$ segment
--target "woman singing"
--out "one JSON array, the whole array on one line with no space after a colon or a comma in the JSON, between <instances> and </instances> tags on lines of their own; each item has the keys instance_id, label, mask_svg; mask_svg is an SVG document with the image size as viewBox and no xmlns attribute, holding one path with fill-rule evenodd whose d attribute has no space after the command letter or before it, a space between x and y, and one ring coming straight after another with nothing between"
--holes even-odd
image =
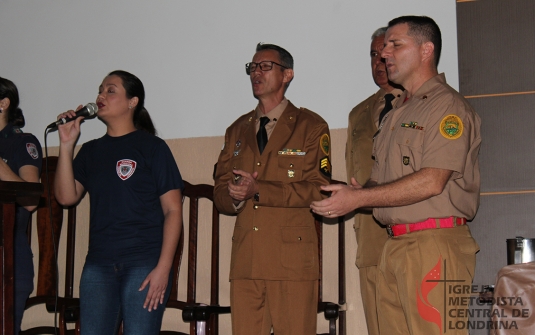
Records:
<instances>
[{"instance_id":1,"label":"woman singing","mask_svg":"<svg viewBox=\"0 0 535 335\"><path fill-rule=\"evenodd\" d=\"M59 202L65 205L76 204L88 191L90 198L90 227L89 248L80 283L81 335L115 335L122 321L125 335L147 335L159 333L165 304L170 291L170 272L182 225L182 196L183 182L177 166L169 148L163 140L155 136L155 130L150 117L144 106L145 94L143 84L136 76L124 71L113 71L102 81L96 101L99 109L98 116L108 127L104 137L84 143L73 162L74 148L80 133L81 118L59 126L60 150L55 184L56 196ZM57 119L74 117L76 112L70 110L59 115Z\"/></svg>"}]
</instances>

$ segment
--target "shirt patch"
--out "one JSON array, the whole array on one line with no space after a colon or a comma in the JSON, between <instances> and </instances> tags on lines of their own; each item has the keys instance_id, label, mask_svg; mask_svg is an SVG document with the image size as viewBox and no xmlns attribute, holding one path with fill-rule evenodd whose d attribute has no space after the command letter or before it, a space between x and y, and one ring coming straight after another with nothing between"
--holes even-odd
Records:
<instances>
[{"instance_id":1,"label":"shirt patch","mask_svg":"<svg viewBox=\"0 0 535 335\"><path fill-rule=\"evenodd\" d=\"M131 177L135 171L137 164L135 161L127 159L117 161L116 170L119 177L123 180L125 180Z\"/></svg>"},{"instance_id":2,"label":"shirt patch","mask_svg":"<svg viewBox=\"0 0 535 335\"><path fill-rule=\"evenodd\" d=\"M330 142L329 135L327 134L323 134L320 139L320 147L323 153L328 156L329 155L330 147Z\"/></svg>"},{"instance_id":3,"label":"shirt patch","mask_svg":"<svg viewBox=\"0 0 535 335\"><path fill-rule=\"evenodd\" d=\"M27 151L32 158L34 159L38 159L39 157L39 153L35 145L36 144L30 143L26 143L26 147Z\"/></svg>"},{"instance_id":4,"label":"shirt patch","mask_svg":"<svg viewBox=\"0 0 535 335\"><path fill-rule=\"evenodd\" d=\"M447 139L458 139L462 135L463 131L463 125L462 121L458 116L454 115L447 115L440 123L439 127L441 135Z\"/></svg>"}]
</instances>

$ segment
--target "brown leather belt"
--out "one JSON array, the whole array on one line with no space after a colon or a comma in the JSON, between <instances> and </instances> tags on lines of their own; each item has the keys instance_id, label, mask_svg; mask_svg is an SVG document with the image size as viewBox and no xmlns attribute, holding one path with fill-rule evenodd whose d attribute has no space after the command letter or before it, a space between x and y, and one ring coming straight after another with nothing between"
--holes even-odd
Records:
<instances>
[{"instance_id":1,"label":"brown leather belt","mask_svg":"<svg viewBox=\"0 0 535 335\"><path fill-rule=\"evenodd\" d=\"M417 231L431 229L448 228L452 228L458 226L465 225L467 221L466 218L452 217L446 218L430 218L424 221L415 223L400 224L388 225L386 229L389 237L393 237L398 236Z\"/></svg>"}]
</instances>

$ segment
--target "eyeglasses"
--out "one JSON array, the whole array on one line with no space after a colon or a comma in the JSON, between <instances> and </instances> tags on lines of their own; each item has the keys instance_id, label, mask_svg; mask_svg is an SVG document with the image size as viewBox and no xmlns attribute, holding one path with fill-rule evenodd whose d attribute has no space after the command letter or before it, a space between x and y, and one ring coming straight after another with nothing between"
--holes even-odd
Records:
<instances>
[{"instance_id":1,"label":"eyeglasses","mask_svg":"<svg viewBox=\"0 0 535 335\"><path fill-rule=\"evenodd\" d=\"M274 64L275 64L286 69L289 67L280 64L273 61L263 61L259 63L252 62L245 64L245 67L247 75L249 75L256 70L257 66L259 67L261 71L268 71L272 69Z\"/></svg>"}]
</instances>

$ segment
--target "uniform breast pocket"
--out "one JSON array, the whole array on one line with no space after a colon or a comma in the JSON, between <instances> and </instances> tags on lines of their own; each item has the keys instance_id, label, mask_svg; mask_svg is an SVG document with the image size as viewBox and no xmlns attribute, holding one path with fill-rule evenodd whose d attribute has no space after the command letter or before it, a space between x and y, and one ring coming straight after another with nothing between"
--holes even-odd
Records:
<instances>
[{"instance_id":1,"label":"uniform breast pocket","mask_svg":"<svg viewBox=\"0 0 535 335\"><path fill-rule=\"evenodd\" d=\"M396 141L398 145L400 154L399 161L404 175L412 173L420 169L422 160L423 146L424 132L421 130L410 128L405 129L401 129L396 136Z\"/></svg>"},{"instance_id":2,"label":"uniform breast pocket","mask_svg":"<svg viewBox=\"0 0 535 335\"><path fill-rule=\"evenodd\" d=\"M278 179L281 181L286 181L290 182L302 180L302 176L304 167L304 156L282 156L282 155L278 157Z\"/></svg>"}]
</instances>

